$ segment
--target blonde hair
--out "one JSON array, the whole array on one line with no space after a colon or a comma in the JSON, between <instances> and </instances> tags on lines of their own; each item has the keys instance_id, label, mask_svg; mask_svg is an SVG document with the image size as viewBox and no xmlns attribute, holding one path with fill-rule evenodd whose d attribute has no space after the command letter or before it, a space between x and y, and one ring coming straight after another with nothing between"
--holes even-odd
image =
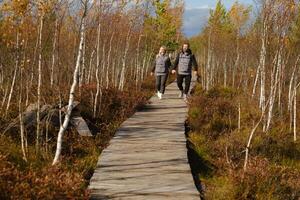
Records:
<instances>
[{"instance_id":1,"label":"blonde hair","mask_svg":"<svg viewBox=\"0 0 300 200\"><path fill-rule=\"evenodd\" d=\"M164 46L159 47L162 48L166 51L168 49L166 48L168 47Z\"/></svg>"},{"instance_id":2,"label":"blonde hair","mask_svg":"<svg viewBox=\"0 0 300 200\"><path fill-rule=\"evenodd\" d=\"M160 49L164 49L164 50L166 54L167 48L166 46L161 46ZM156 59L159 55L159 52L156 56ZM160 51L160 50L159 49L159 51Z\"/></svg>"},{"instance_id":3,"label":"blonde hair","mask_svg":"<svg viewBox=\"0 0 300 200\"><path fill-rule=\"evenodd\" d=\"M160 49L164 49L164 50L166 54L167 48L166 46L161 46ZM160 50L159 49L159 51L160 51Z\"/></svg>"}]
</instances>

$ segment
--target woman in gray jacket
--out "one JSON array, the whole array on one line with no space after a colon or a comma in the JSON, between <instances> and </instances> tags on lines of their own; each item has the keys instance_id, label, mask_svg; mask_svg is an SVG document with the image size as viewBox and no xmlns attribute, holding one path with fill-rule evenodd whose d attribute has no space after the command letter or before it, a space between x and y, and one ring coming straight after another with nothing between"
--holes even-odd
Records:
<instances>
[{"instance_id":1,"label":"woman in gray jacket","mask_svg":"<svg viewBox=\"0 0 300 200\"><path fill-rule=\"evenodd\" d=\"M156 83L157 95L159 99L162 99L162 95L164 94L167 80L169 72L169 68L171 67L171 62L169 57L166 53L166 48L167 47L163 46L162 47L161 46L158 54L157 54L153 64L153 69L152 67L151 75L155 74L156 79Z\"/></svg>"}]
</instances>

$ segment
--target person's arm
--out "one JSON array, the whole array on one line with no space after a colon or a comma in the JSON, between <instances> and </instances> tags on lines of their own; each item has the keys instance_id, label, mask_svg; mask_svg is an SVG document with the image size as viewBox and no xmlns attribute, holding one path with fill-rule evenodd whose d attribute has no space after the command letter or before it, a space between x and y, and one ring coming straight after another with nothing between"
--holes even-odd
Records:
<instances>
[{"instance_id":1,"label":"person's arm","mask_svg":"<svg viewBox=\"0 0 300 200\"><path fill-rule=\"evenodd\" d=\"M166 62L166 63L168 70L172 67L172 64L170 58L169 56Z\"/></svg>"},{"instance_id":2,"label":"person's arm","mask_svg":"<svg viewBox=\"0 0 300 200\"><path fill-rule=\"evenodd\" d=\"M172 70L176 70L178 66L179 62L179 54L178 54L175 60L174 65L172 69Z\"/></svg>"},{"instance_id":3,"label":"person's arm","mask_svg":"<svg viewBox=\"0 0 300 200\"><path fill-rule=\"evenodd\" d=\"M154 59L152 66L151 72L152 76L155 71L156 65L156 59Z\"/></svg>"},{"instance_id":4,"label":"person's arm","mask_svg":"<svg viewBox=\"0 0 300 200\"><path fill-rule=\"evenodd\" d=\"M175 60L174 65L172 68L172 74L176 73L176 70L178 66L179 62L179 54L178 54Z\"/></svg>"},{"instance_id":5,"label":"person's arm","mask_svg":"<svg viewBox=\"0 0 300 200\"><path fill-rule=\"evenodd\" d=\"M198 64L194 55L192 55L192 63L194 70L194 71L198 71Z\"/></svg>"}]
</instances>

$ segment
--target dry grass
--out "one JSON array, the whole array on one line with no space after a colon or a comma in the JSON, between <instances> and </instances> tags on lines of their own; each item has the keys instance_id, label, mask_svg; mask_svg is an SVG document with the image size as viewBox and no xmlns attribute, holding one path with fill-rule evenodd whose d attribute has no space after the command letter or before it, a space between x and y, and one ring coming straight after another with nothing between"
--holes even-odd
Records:
<instances>
[{"instance_id":1,"label":"dry grass","mask_svg":"<svg viewBox=\"0 0 300 200\"><path fill-rule=\"evenodd\" d=\"M203 170L199 170L199 176L204 186L206 199L222 199L226 200L237 199L253 199L264 200L268 199L289 200L298 200L300 197L300 150L299 142L294 143L292 136L288 130L286 120L280 119L277 115L271 130L267 133L263 133L260 129L256 133L250 151L250 161L246 172L243 171L244 152L249 134L254 123L259 117L259 113L254 102L241 92L226 88L215 88L205 93L199 86L190 102L189 121L192 131L189 135L189 140L193 148L197 153L200 158L214 167L213 173ZM242 125L240 130L237 129L238 115L238 102L241 102L242 107L241 120ZM203 165L197 167L204 168L208 167Z\"/></svg>"}]
</instances>

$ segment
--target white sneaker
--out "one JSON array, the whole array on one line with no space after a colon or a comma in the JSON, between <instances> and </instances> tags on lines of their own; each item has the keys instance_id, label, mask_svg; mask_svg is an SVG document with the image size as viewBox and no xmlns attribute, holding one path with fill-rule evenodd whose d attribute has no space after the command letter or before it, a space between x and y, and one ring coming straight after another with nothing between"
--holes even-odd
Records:
<instances>
[{"instance_id":1,"label":"white sneaker","mask_svg":"<svg viewBox=\"0 0 300 200\"><path fill-rule=\"evenodd\" d=\"M158 92L158 98L161 99L162 99L162 93Z\"/></svg>"},{"instance_id":2,"label":"white sneaker","mask_svg":"<svg viewBox=\"0 0 300 200\"><path fill-rule=\"evenodd\" d=\"M187 101L187 94L183 94L183 97L184 101Z\"/></svg>"},{"instance_id":3,"label":"white sneaker","mask_svg":"<svg viewBox=\"0 0 300 200\"><path fill-rule=\"evenodd\" d=\"M179 98L183 98L183 91L180 91Z\"/></svg>"}]
</instances>

